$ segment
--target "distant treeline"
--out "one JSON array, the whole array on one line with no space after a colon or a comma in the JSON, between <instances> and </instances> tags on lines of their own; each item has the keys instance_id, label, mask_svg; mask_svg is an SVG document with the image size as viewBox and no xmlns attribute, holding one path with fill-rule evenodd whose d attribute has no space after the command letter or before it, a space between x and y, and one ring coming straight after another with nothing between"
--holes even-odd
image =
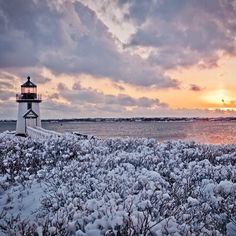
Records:
<instances>
[{"instance_id":1,"label":"distant treeline","mask_svg":"<svg viewBox=\"0 0 236 236\"><path fill-rule=\"evenodd\" d=\"M229 117L225 118L221 117L217 118L202 118L194 117L196 118L177 117L138 117L140 118L135 117L133 118L88 118L68 119L47 119L42 121L49 122L120 122L124 121L129 122L133 122L152 121L158 121L162 122L175 121L236 121L236 117Z\"/></svg>"},{"instance_id":2,"label":"distant treeline","mask_svg":"<svg viewBox=\"0 0 236 236\"><path fill-rule=\"evenodd\" d=\"M134 122L153 121L167 122L180 121L184 121L188 122L195 121L236 121L236 117L225 117L209 118L191 117L193 118L183 117L136 117L132 118L81 118L61 119L43 119L42 122L120 122L124 121L129 122ZM16 120L0 120L0 122L16 122Z\"/></svg>"}]
</instances>

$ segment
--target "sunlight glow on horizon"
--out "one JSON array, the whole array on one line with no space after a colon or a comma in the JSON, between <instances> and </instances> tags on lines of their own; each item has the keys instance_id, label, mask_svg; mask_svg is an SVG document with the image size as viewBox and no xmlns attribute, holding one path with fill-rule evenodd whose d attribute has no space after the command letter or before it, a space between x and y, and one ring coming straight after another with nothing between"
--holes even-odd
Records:
<instances>
[{"instance_id":1,"label":"sunlight glow on horizon","mask_svg":"<svg viewBox=\"0 0 236 236\"><path fill-rule=\"evenodd\" d=\"M232 96L231 98L228 91L224 89L220 89L218 90L208 92L204 95L202 96L202 100L203 99L208 103L212 104L216 104L220 106L224 106L225 102L226 104L232 102L230 101L234 101L233 100Z\"/></svg>"}]
</instances>

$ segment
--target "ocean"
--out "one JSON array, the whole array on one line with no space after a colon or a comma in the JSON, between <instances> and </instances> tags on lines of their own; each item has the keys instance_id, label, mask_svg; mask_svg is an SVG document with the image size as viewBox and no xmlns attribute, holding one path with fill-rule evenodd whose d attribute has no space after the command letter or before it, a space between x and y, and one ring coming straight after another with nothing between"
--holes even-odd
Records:
<instances>
[{"instance_id":1,"label":"ocean","mask_svg":"<svg viewBox=\"0 0 236 236\"><path fill-rule=\"evenodd\" d=\"M67 132L78 132L78 133L101 138L120 137L150 138L153 138L160 142L168 140L174 140L193 141L204 144L227 144L236 143L236 121L170 121L166 122L162 121L118 121L114 122L108 121L92 121L88 122L82 121L65 121L55 122L42 121L42 128L64 133ZM11 132L15 130L16 123L12 121L0 121L0 133L7 130Z\"/></svg>"}]
</instances>

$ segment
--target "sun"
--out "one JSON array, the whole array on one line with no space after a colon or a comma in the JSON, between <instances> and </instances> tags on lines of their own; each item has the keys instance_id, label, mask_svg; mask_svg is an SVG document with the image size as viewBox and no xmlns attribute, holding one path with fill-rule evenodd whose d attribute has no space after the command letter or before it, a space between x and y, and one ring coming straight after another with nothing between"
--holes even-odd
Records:
<instances>
[{"instance_id":1,"label":"sun","mask_svg":"<svg viewBox=\"0 0 236 236\"><path fill-rule=\"evenodd\" d=\"M209 104L214 105L218 107L223 107L228 103L230 103L233 99L230 95L228 91L224 89L220 89L218 90L212 91L202 96L203 100Z\"/></svg>"},{"instance_id":2,"label":"sun","mask_svg":"<svg viewBox=\"0 0 236 236\"><path fill-rule=\"evenodd\" d=\"M211 91L206 94L202 96L202 98L206 104L206 105L209 110L213 110L230 111L236 111L236 108L235 99L227 90L223 89L221 89L217 90Z\"/></svg>"}]
</instances>

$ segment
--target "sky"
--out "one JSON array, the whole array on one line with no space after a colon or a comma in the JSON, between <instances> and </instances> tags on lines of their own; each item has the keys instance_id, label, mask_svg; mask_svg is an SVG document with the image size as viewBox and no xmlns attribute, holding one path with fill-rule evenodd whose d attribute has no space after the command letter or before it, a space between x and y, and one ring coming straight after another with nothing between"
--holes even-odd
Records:
<instances>
[{"instance_id":1,"label":"sky","mask_svg":"<svg viewBox=\"0 0 236 236\"><path fill-rule=\"evenodd\" d=\"M15 94L20 92L20 85L26 81L28 75L38 87L38 93L42 95L43 101L40 105L42 118L121 117L213 117L232 116L236 115L236 0L56 0L0 0L0 119L16 119L17 113L17 104L15 100Z\"/></svg>"}]
</instances>

